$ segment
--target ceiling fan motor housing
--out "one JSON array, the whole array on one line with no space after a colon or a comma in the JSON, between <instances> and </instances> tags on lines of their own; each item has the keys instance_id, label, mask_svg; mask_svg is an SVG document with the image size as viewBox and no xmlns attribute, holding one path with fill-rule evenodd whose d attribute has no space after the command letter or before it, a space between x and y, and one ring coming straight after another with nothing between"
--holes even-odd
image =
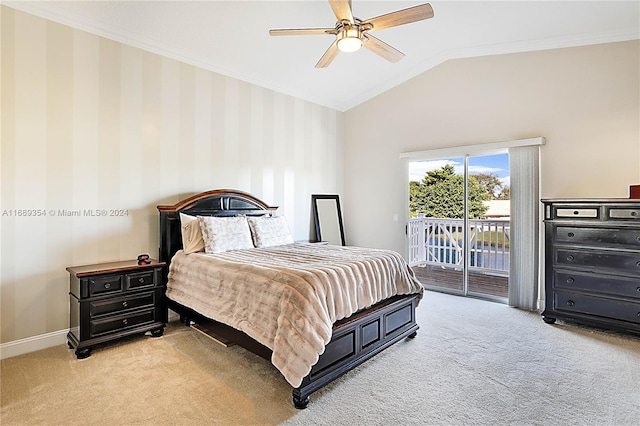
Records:
<instances>
[{"instance_id":1,"label":"ceiling fan motor housing","mask_svg":"<svg viewBox=\"0 0 640 426\"><path fill-rule=\"evenodd\" d=\"M340 28L336 36L338 49L343 52L353 52L358 50L362 45L363 39L362 35L363 31L359 23L352 24L347 21L346 25L344 22L339 24Z\"/></svg>"}]
</instances>

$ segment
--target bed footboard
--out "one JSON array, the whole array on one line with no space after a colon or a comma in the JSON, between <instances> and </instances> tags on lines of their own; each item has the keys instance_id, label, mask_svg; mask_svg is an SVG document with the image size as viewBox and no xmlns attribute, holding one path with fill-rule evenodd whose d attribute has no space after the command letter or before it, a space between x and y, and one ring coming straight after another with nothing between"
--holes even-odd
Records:
<instances>
[{"instance_id":1,"label":"bed footboard","mask_svg":"<svg viewBox=\"0 0 640 426\"><path fill-rule=\"evenodd\" d=\"M416 322L415 311L417 300L417 295L410 296L396 296L378 304L367 310L355 314L351 317L334 324L332 339L308 376L303 379L301 386L293 390L293 401L296 408L303 409L307 407L311 394L395 343L405 338L411 338L415 337L419 328Z\"/></svg>"},{"instance_id":2,"label":"bed footboard","mask_svg":"<svg viewBox=\"0 0 640 426\"><path fill-rule=\"evenodd\" d=\"M305 409L309 403L311 394L364 362L385 349L403 339L415 337L419 328L416 322L415 312L418 296L414 294L393 297L335 323L333 329L332 338L308 376L304 378L300 386L292 391L293 403L296 408ZM244 333L226 325L209 319L190 309L169 299L165 299L166 306L180 315L180 320L189 327L194 323L204 325L216 340L230 341L268 360L272 357L270 350Z\"/></svg>"}]
</instances>

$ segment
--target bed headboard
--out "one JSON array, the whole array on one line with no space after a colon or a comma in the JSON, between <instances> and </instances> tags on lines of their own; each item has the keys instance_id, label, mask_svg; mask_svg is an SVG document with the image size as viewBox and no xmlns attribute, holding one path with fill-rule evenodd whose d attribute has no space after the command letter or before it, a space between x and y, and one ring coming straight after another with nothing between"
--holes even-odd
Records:
<instances>
[{"instance_id":1,"label":"bed headboard","mask_svg":"<svg viewBox=\"0 0 640 426\"><path fill-rule=\"evenodd\" d=\"M160 237L159 260L169 263L174 254L182 248L180 213L188 214L194 216L236 216L241 214L249 216L273 215L278 208L270 206L250 194L237 190L219 189L204 192L194 195L173 205L157 205L160 216Z\"/></svg>"}]
</instances>

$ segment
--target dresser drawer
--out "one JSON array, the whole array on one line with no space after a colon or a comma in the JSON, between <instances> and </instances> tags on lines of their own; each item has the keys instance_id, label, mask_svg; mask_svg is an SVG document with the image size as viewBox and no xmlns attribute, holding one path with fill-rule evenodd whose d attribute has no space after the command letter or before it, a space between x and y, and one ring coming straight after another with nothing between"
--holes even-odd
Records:
<instances>
[{"instance_id":1,"label":"dresser drawer","mask_svg":"<svg viewBox=\"0 0 640 426\"><path fill-rule=\"evenodd\" d=\"M626 252L606 251L569 249L555 249L554 264L560 266L584 268L591 270L597 269L614 271L618 273L623 273L640 275L640 253Z\"/></svg>"},{"instance_id":2,"label":"dresser drawer","mask_svg":"<svg viewBox=\"0 0 640 426\"><path fill-rule=\"evenodd\" d=\"M593 228L565 226L556 226L554 235L555 241L559 243L578 244L593 244L610 246L617 245L640 249L640 229Z\"/></svg>"},{"instance_id":3,"label":"dresser drawer","mask_svg":"<svg viewBox=\"0 0 640 426\"><path fill-rule=\"evenodd\" d=\"M627 220L636 221L640 222L640 207L609 207L606 214L608 219L613 220Z\"/></svg>"},{"instance_id":4,"label":"dresser drawer","mask_svg":"<svg viewBox=\"0 0 640 426\"><path fill-rule=\"evenodd\" d=\"M154 320L154 309L150 309L139 312L132 313L128 315L123 315L97 320L92 320L90 323L91 337L99 336L99 335L148 323L152 323Z\"/></svg>"},{"instance_id":5,"label":"dresser drawer","mask_svg":"<svg viewBox=\"0 0 640 426\"><path fill-rule=\"evenodd\" d=\"M583 219L598 219L600 216L600 209L597 207L585 207L577 206L575 207L556 207L554 211L555 212L554 217L564 219L568 218Z\"/></svg>"},{"instance_id":6,"label":"dresser drawer","mask_svg":"<svg viewBox=\"0 0 640 426\"><path fill-rule=\"evenodd\" d=\"M563 311L616 319L636 323L640 323L640 303L633 303L619 300L594 297L581 294L558 292L554 292L554 309L558 311Z\"/></svg>"},{"instance_id":7,"label":"dresser drawer","mask_svg":"<svg viewBox=\"0 0 640 426\"><path fill-rule=\"evenodd\" d=\"M154 296L154 292L147 292L131 296L106 299L96 301L92 301L90 304L90 312L92 317L101 315L126 311L144 307L147 306L153 306L155 301Z\"/></svg>"},{"instance_id":8,"label":"dresser drawer","mask_svg":"<svg viewBox=\"0 0 640 426\"><path fill-rule=\"evenodd\" d=\"M554 270L554 280L553 284L555 289L560 289L578 291L586 291L598 293L616 295L625 297L636 298L640 301L640 280L638 279L594 274Z\"/></svg>"},{"instance_id":9,"label":"dresser drawer","mask_svg":"<svg viewBox=\"0 0 640 426\"><path fill-rule=\"evenodd\" d=\"M111 276L106 276L89 278L88 282L89 292L89 297L104 294L114 293L122 291L122 275L109 275Z\"/></svg>"},{"instance_id":10,"label":"dresser drawer","mask_svg":"<svg viewBox=\"0 0 640 426\"><path fill-rule=\"evenodd\" d=\"M146 271L144 272L128 274L125 277L126 287L127 291L129 289L148 287L152 287L156 285L155 276L154 271Z\"/></svg>"}]
</instances>

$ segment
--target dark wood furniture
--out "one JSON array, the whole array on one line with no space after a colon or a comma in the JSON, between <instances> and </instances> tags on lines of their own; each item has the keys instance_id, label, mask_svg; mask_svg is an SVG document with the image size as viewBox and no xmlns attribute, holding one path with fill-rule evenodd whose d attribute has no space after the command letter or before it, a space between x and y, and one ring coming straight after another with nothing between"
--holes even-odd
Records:
<instances>
[{"instance_id":1,"label":"dark wood furniture","mask_svg":"<svg viewBox=\"0 0 640 426\"><path fill-rule=\"evenodd\" d=\"M565 319L603 328L640 333L640 200L620 199L544 199L545 239L545 309L542 315L545 322L553 323L558 319Z\"/></svg>"},{"instance_id":2,"label":"dark wood furniture","mask_svg":"<svg viewBox=\"0 0 640 426\"><path fill-rule=\"evenodd\" d=\"M70 330L67 335L68 347L74 349L78 360L90 356L93 346L129 335L150 331L153 337L162 336L165 325L165 313L162 302L164 290L164 262L153 260L149 265L138 265L136 261L128 261L71 267L66 268L70 275Z\"/></svg>"},{"instance_id":3,"label":"dark wood furniture","mask_svg":"<svg viewBox=\"0 0 640 426\"><path fill-rule=\"evenodd\" d=\"M304 378L302 384L292 391L295 408L306 408L311 394L388 347L406 338L415 338L419 327L416 322L415 313L417 302L417 294L404 296L396 296L355 314L334 324L332 338L308 376ZM168 264L173 256L182 246L179 213L211 216L260 215L273 213L278 207L271 207L247 193L233 190L215 190L198 194L174 205L157 206L160 213L160 259ZM166 306L179 314L182 322L189 326L193 322L201 324L224 341L231 341L269 360L271 356L270 350L244 333L205 317L185 306L166 298Z\"/></svg>"}]
</instances>

